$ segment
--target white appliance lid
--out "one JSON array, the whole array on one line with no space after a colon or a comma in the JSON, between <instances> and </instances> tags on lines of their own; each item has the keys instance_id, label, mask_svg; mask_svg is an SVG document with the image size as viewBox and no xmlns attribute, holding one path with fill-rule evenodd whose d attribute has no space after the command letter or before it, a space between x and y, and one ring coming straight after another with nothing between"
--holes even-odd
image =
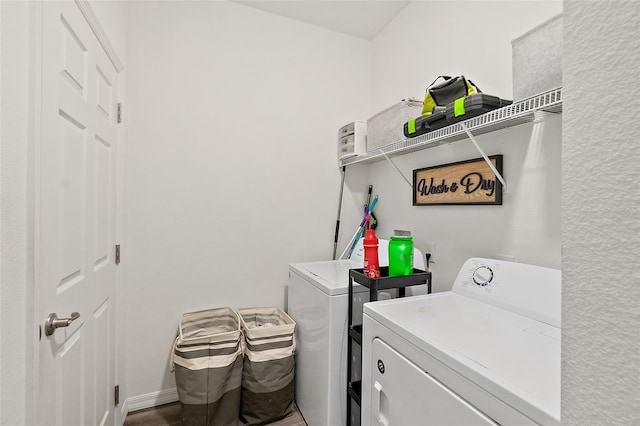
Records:
<instances>
[{"instance_id":1,"label":"white appliance lid","mask_svg":"<svg viewBox=\"0 0 640 426\"><path fill-rule=\"evenodd\" d=\"M362 268L362 265L358 265L350 260L331 260L329 261L322 261L290 264L290 270L303 276L309 282L328 295L331 296L343 294L348 294L349 276L349 269L353 269ZM354 282L354 292L361 292L368 291L368 289Z\"/></svg>"},{"instance_id":2,"label":"white appliance lid","mask_svg":"<svg viewBox=\"0 0 640 426\"><path fill-rule=\"evenodd\" d=\"M435 294L364 304L364 313L413 344L529 417L542 424L560 423L560 329L555 327L453 292L444 292Z\"/></svg>"},{"instance_id":3,"label":"white appliance lid","mask_svg":"<svg viewBox=\"0 0 640 426\"><path fill-rule=\"evenodd\" d=\"M290 270L296 271L301 275L306 276L308 281L330 296L348 293L349 277L349 269L359 269L363 268L364 248L362 237L355 246L351 259L308 262L294 263L290 264ZM380 266L388 266L388 240L379 239L378 253ZM424 261L422 253L418 250L414 248L414 266L415 268L424 270ZM361 292L368 291L368 289L354 282L354 292Z\"/></svg>"}]
</instances>

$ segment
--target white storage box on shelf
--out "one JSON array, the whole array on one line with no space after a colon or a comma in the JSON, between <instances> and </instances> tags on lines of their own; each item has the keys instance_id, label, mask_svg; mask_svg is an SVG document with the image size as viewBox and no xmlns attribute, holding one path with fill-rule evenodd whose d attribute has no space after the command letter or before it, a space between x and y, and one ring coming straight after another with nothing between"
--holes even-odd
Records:
<instances>
[{"instance_id":1,"label":"white storage box on shelf","mask_svg":"<svg viewBox=\"0 0 640 426\"><path fill-rule=\"evenodd\" d=\"M422 110L423 102L413 99L408 99L400 102L378 113L367 120L367 152L371 152L384 146L405 139L403 131L403 125L409 120L420 116Z\"/></svg>"},{"instance_id":2,"label":"white storage box on shelf","mask_svg":"<svg viewBox=\"0 0 640 426\"><path fill-rule=\"evenodd\" d=\"M513 101L518 101L562 86L562 54L563 32L562 15L559 14L512 41Z\"/></svg>"},{"instance_id":3,"label":"white storage box on shelf","mask_svg":"<svg viewBox=\"0 0 640 426\"><path fill-rule=\"evenodd\" d=\"M365 122L357 121L348 124L340 128L338 132L338 160L365 153L366 148L366 137L367 127Z\"/></svg>"}]
</instances>

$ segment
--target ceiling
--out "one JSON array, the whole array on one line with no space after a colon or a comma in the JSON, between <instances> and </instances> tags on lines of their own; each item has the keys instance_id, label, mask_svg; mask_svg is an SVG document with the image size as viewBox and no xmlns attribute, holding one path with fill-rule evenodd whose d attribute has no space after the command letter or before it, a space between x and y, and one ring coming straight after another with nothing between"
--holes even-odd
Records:
<instances>
[{"instance_id":1,"label":"ceiling","mask_svg":"<svg viewBox=\"0 0 640 426\"><path fill-rule=\"evenodd\" d=\"M275 14L322 27L331 30L369 40L376 36L401 10L405 8L411 1L391 0L232 0L234 2Z\"/></svg>"}]
</instances>

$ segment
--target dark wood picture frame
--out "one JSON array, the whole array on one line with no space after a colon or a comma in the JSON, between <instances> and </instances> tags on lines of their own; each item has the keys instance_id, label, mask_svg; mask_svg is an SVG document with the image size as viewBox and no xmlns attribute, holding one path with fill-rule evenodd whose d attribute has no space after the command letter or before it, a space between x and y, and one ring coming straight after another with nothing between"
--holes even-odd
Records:
<instances>
[{"instance_id":1,"label":"dark wood picture frame","mask_svg":"<svg viewBox=\"0 0 640 426\"><path fill-rule=\"evenodd\" d=\"M501 183L483 158L473 159L413 170L413 206L434 205L502 205L502 198L503 188ZM493 155L488 157L499 173L503 175L503 155Z\"/></svg>"}]
</instances>

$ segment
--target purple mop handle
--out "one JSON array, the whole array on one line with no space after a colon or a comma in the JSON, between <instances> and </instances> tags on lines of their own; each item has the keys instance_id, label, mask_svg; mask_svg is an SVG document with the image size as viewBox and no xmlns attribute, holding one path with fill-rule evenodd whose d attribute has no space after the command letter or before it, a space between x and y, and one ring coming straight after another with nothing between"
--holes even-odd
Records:
<instances>
[{"instance_id":1,"label":"purple mop handle","mask_svg":"<svg viewBox=\"0 0 640 426\"><path fill-rule=\"evenodd\" d=\"M355 238L350 249L348 253L348 258L350 258L364 230L365 224L370 215L373 211L377 203L378 197L377 194L371 203L370 210L365 204L365 215L356 234Z\"/></svg>"}]
</instances>

